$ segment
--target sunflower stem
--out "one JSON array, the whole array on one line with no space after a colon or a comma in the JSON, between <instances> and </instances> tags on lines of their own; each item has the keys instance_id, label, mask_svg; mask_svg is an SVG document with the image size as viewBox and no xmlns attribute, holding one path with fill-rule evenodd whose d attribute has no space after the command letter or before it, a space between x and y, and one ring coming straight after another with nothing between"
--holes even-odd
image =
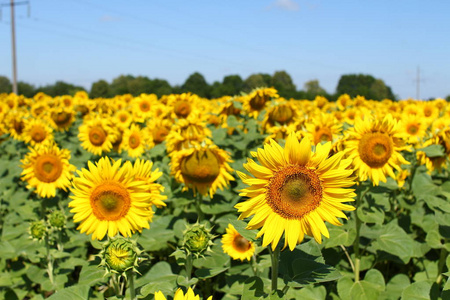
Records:
<instances>
[{"instance_id":1,"label":"sunflower stem","mask_svg":"<svg viewBox=\"0 0 450 300\"><path fill-rule=\"evenodd\" d=\"M133 270L129 270L128 273L127 280L128 280L130 296L130 300L134 300L138 298L136 298L135 289L134 280L135 274Z\"/></svg>"},{"instance_id":2,"label":"sunflower stem","mask_svg":"<svg viewBox=\"0 0 450 300\"><path fill-rule=\"evenodd\" d=\"M269 247L269 251L271 258L272 267L271 278L271 290L272 292L277 291L278 275L279 258L280 254L280 248L278 244L274 250L273 251L271 247Z\"/></svg>"},{"instance_id":3,"label":"sunflower stem","mask_svg":"<svg viewBox=\"0 0 450 300\"><path fill-rule=\"evenodd\" d=\"M360 231L362 223L362 222L357 213L357 209L361 206L362 201L367 192L370 190L370 186L367 186L359 193L357 198L356 201L355 220L356 234L355 240L353 245L354 251L355 256L354 269L355 282L359 282L360 278L360 262L361 258L360 247Z\"/></svg>"},{"instance_id":4,"label":"sunflower stem","mask_svg":"<svg viewBox=\"0 0 450 300\"><path fill-rule=\"evenodd\" d=\"M195 204L198 217L198 221L200 222L204 220L204 214L201 209L202 197L203 196L199 193L197 193L195 201Z\"/></svg>"},{"instance_id":5,"label":"sunflower stem","mask_svg":"<svg viewBox=\"0 0 450 300\"><path fill-rule=\"evenodd\" d=\"M186 255L185 268L186 272L186 276L189 282L191 279L193 263L193 260L192 253L188 252Z\"/></svg>"},{"instance_id":6,"label":"sunflower stem","mask_svg":"<svg viewBox=\"0 0 450 300\"><path fill-rule=\"evenodd\" d=\"M442 281L443 277L442 273L444 266L445 266L447 257L449 253L448 253L447 249L443 248L441 249L440 258L438 264L438 275L436 279L436 282L439 286Z\"/></svg>"},{"instance_id":7,"label":"sunflower stem","mask_svg":"<svg viewBox=\"0 0 450 300\"><path fill-rule=\"evenodd\" d=\"M47 232L45 239L46 246L47 260L47 272L49 277L50 283L51 281L52 286L54 286L53 269L53 260L50 251L50 247L49 236Z\"/></svg>"},{"instance_id":8,"label":"sunflower stem","mask_svg":"<svg viewBox=\"0 0 450 300\"><path fill-rule=\"evenodd\" d=\"M251 260L251 265L253 272L255 276L259 276L258 271L257 262L256 253L253 253Z\"/></svg>"},{"instance_id":9,"label":"sunflower stem","mask_svg":"<svg viewBox=\"0 0 450 300\"><path fill-rule=\"evenodd\" d=\"M116 295L117 296L121 295L121 293L119 283L117 276L117 274L113 273L112 274L111 280L113 285L114 291Z\"/></svg>"}]
</instances>

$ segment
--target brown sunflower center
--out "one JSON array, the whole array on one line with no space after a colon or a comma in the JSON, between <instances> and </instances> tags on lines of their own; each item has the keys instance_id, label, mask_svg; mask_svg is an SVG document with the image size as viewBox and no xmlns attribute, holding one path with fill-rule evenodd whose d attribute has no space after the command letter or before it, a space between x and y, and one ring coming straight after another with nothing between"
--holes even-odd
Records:
<instances>
[{"instance_id":1,"label":"brown sunflower center","mask_svg":"<svg viewBox=\"0 0 450 300\"><path fill-rule=\"evenodd\" d=\"M365 162L369 167L374 168L379 168L384 166L389 160L393 152L393 142L391 137L386 134L379 132L364 134L359 143L359 154L363 162Z\"/></svg>"},{"instance_id":2,"label":"brown sunflower center","mask_svg":"<svg viewBox=\"0 0 450 300\"><path fill-rule=\"evenodd\" d=\"M314 143L317 144L323 142L324 142L332 141L332 134L330 129L325 127L320 127L316 132L314 138Z\"/></svg>"},{"instance_id":3,"label":"brown sunflower center","mask_svg":"<svg viewBox=\"0 0 450 300\"><path fill-rule=\"evenodd\" d=\"M174 111L177 116L181 118L186 118L190 113L192 109L190 103L187 101L179 101L175 104L174 109Z\"/></svg>"},{"instance_id":4,"label":"brown sunflower center","mask_svg":"<svg viewBox=\"0 0 450 300\"><path fill-rule=\"evenodd\" d=\"M39 143L46 139L47 134L45 130L42 126L33 126L33 127L30 132L30 135L33 141Z\"/></svg>"},{"instance_id":5,"label":"brown sunflower center","mask_svg":"<svg viewBox=\"0 0 450 300\"><path fill-rule=\"evenodd\" d=\"M249 101L250 106L253 110L257 110L258 111L263 109L265 105L268 100L268 97L264 95L264 96L257 94Z\"/></svg>"},{"instance_id":6,"label":"brown sunflower center","mask_svg":"<svg viewBox=\"0 0 450 300\"><path fill-rule=\"evenodd\" d=\"M155 144L159 144L163 142L168 134L169 134L169 130L166 128L162 126L162 127L155 128L152 133L153 135L153 139Z\"/></svg>"},{"instance_id":7,"label":"brown sunflower center","mask_svg":"<svg viewBox=\"0 0 450 300\"><path fill-rule=\"evenodd\" d=\"M425 107L424 112L425 117L430 117L432 114L432 109L429 107Z\"/></svg>"},{"instance_id":8,"label":"brown sunflower center","mask_svg":"<svg viewBox=\"0 0 450 300\"><path fill-rule=\"evenodd\" d=\"M140 110L143 112L147 112L149 111L151 106L149 105L151 104L145 101L144 101L140 103Z\"/></svg>"},{"instance_id":9,"label":"brown sunflower center","mask_svg":"<svg viewBox=\"0 0 450 300\"><path fill-rule=\"evenodd\" d=\"M124 114L121 114L119 117L120 122L125 123L128 119L128 115Z\"/></svg>"},{"instance_id":10,"label":"brown sunflower center","mask_svg":"<svg viewBox=\"0 0 450 300\"><path fill-rule=\"evenodd\" d=\"M192 154L184 159L181 163L181 172L184 177L191 181L198 183L208 183L212 182L216 179L220 172L220 167L219 162L217 157L210 149L204 150L196 151Z\"/></svg>"},{"instance_id":11,"label":"brown sunflower center","mask_svg":"<svg viewBox=\"0 0 450 300\"><path fill-rule=\"evenodd\" d=\"M90 200L91 206L93 210L94 215L100 220L116 221L126 216L128 212L131 205L131 201L129 193L124 186L116 182L112 181L105 181L96 187L90 196Z\"/></svg>"},{"instance_id":12,"label":"brown sunflower center","mask_svg":"<svg viewBox=\"0 0 450 300\"><path fill-rule=\"evenodd\" d=\"M418 124L409 124L407 128L407 132L412 135L416 135L418 133L419 129L419 128Z\"/></svg>"},{"instance_id":13,"label":"brown sunflower center","mask_svg":"<svg viewBox=\"0 0 450 300\"><path fill-rule=\"evenodd\" d=\"M140 133L133 132L130 136L128 141L129 145L130 148L133 149L137 148L141 144L140 141L141 140L139 134Z\"/></svg>"},{"instance_id":14,"label":"brown sunflower center","mask_svg":"<svg viewBox=\"0 0 450 300\"><path fill-rule=\"evenodd\" d=\"M271 209L284 218L291 219L301 219L307 214L315 209L320 205L322 198L322 187L320 179L314 170L298 165L289 165L275 173L274 177L270 181L267 189L266 200Z\"/></svg>"},{"instance_id":15,"label":"brown sunflower center","mask_svg":"<svg viewBox=\"0 0 450 300\"><path fill-rule=\"evenodd\" d=\"M251 247L251 245L249 241L245 238L239 234L233 239L233 248L238 251L240 252L244 252L248 251Z\"/></svg>"},{"instance_id":16,"label":"brown sunflower center","mask_svg":"<svg viewBox=\"0 0 450 300\"><path fill-rule=\"evenodd\" d=\"M60 112L52 114L52 118L55 123L59 126L63 126L68 124L69 123L70 123L72 116L71 114L63 111L64 112Z\"/></svg>"},{"instance_id":17,"label":"brown sunflower center","mask_svg":"<svg viewBox=\"0 0 450 300\"><path fill-rule=\"evenodd\" d=\"M22 134L24 127L24 122L21 120L14 120L13 123L13 127L17 134Z\"/></svg>"},{"instance_id":18,"label":"brown sunflower center","mask_svg":"<svg viewBox=\"0 0 450 300\"><path fill-rule=\"evenodd\" d=\"M95 126L91 128L89 132L89 139L91 143L95 146L100 146L105 142L107 135L104 129L100 126Z\"/></svg>"},{"instance_id":19,"label":"brown sunflower center","mask_svg":"<svg viewBox=\"0 0 450 300\"><path fill-rule=\"evenodd\" d=\"M56 181L61 175L63 170L63 166L61 160L58 156L51 154L41 154L36 160L34 166L34 172L36 177L39 181L48 183Z\"/></svg>"}]
</instances>

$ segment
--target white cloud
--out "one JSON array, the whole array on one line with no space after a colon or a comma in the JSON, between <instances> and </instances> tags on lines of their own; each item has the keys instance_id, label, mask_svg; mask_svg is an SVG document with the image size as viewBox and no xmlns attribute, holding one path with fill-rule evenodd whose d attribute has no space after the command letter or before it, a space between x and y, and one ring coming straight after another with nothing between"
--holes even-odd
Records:
<instances>
[{"instance_id":1,"label":"white cloud","mask_svg":"<svg viewBox=\"0 0 450 300\"><path fill-rule=\"evenodd\" d=\"M275 2L270 6L274 6L281 9L291 11L297 11L299 10L299 6L298 3L292 0L275 0Z\"/></svg>"}]
</instances>

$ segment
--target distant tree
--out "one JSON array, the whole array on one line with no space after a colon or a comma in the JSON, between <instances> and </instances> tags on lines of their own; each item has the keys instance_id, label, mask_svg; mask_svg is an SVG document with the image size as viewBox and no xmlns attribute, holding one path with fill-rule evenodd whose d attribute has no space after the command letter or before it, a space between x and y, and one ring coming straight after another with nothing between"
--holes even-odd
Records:
<instances>
[{"instance_id":1,"label":"distant tree","mask_svg":"<svg viewBox=\"0 0 450 300\"><path fill-rule=\"evenodd\" d=\"M147 77L143 76L139 76L129 80L127 83L129 93L133 95L133 96L137 96L143 93L150 94L152 93L152 84L151 80Z\"/></svg>"},{"instance_id":2,"label":"distant tree","mask_svg":"<svg viewBox=\"0 0 450 300\"><path fill-rule=\"evenodd\" d=\"M251 74L244 82L244 90L245 92L249 92L254 89L256 88L263 87L267 87L271 85L270 79L267 83L268 77L267 79L267 74L263 74L259 73L257 74Z\"/></svg>"},{"instance_id":3,"label":"distant tree","mask_svg":"<svg viewBox=\"0 0 450 300\"><path fill-rule=\"evenodd\" d=\"M18 92L20 95L24 95L25 97L32 98L36 93L35 87L25 82L19 81L17 84Z\"/></svg>"},{"instance_id":4,"label":"distant tree","mask_svg":"<svg viewBox=\"0 0 450 300\"><path fill-rule=\"evenodd\" d=\"M337 86L336 91L338 95L343 94L348 94L352 97L363 96L369 99L378 100L382 100L386 98L395 100L395 97L390 87L385 85L384 81L380 79L375 79L372 75L356 74L349 74L347 75L342 75L339 81Z\"/></svg>"},{"instance_id":5,"label":"distant tree","mask_svg":"<svg viewBox=\"0 0 450 300\"><path fill-rule=\"evenodd\" d=\"M202 74L195 72L189 76L181 87L182 91L185 92L189 92L194 93L201 97L209 97L210 90L210 86L209 85L206 81Z\"/></svg>"},{"instance_id":6,"label":"distant tree","mask_svg":"<svg viewBox=\"0 0 450 300\"><path fill-rule=\"evenodd\" d=\"M52 85L48 85L43 87L39 87L36 91L36 93L38 92L42 92L52 97L66 95L72 95L72 96L78 91L85 91L85 89L84 88L80 86L76 86L62 81L57 81L56 83Z\"/></svg>"},{"instance_id":7,"label":"distant tree","mask_svg":"<svg viewBox=\"0 0 450 300\"><path fill-rule=\"evenodd\" d=\"M106 98L111 96L110 91L110 87L107 81L103 80L99 80L99 81L93 83L91 87L89 97L92 98Z\"/></svg>"},{"instance_id":8,"label":"distant tree","mask_svg":"<svg viewBox=\"0 0 450 300\"><path fill-rule=\"evenodd\" d=\"M212 84L210 94L212 98L216 98L228 95L228 96L232 96L237 95L243 90L244 82L240 76L238 75L229 75L224 77L222 83L221 83L217 81Z\"/></svg>"},{"instance_id":9,"label":"distant tree","mask_svg":"<svg viewBox=\"0 0 450 300\"><path fill-rule=\"evenodd\" d=\"M307 81L304 85L304 93L303 97L306 99L312 100L316 98L316 96L322 96L326 97L328 96L326 91L325 90L325 89L320 86L319 80L315 79L313 80Z\"/></svg>"},{"instance_id":10,"label":"distant tree","mask_svg":"<svg viewBox=\"0 0 450 300\"><path fill-rule=\"evenodd\" d=\"M151 80L151 91L159 97L160 97L163 95L167 95L172 93L172 88L170 84L165 80L161 79L155 79Z\"/></svg>"},{"instance_id":11,"label":"distant tree","mask_svg":"<svg viewBox=\"0 0 450 300\"><path fill-rule=\"evenodd\" d=\"M287 98L291 98L295 97L296 93L296 87L290 75L285 71L279 71L275 72L271 79L271 86L273 86L276 90L277 88L278 94L282 97Z\"/></svg>"},{"instance_id":12,"label":"distant tree","mask_svg":"<svg viewBox=\"0 0 450 300\"><path fill-rule=\"evenodd\" d=\"M4 76L0 76L0 93L11 93L12 89L12 86L10 81L8 77Z\"/></svg>"},{"instance_id":13,"label":"distant tree","mask_svg":"<svg viewBox=\"0 0 450 300\"><path fill-rule=\"evenodd\" d=\"M110 85L110 91L112 96L119 95L127 94L131 92L129 90L129 86L128 82L133 79L134 79L134 77L130 75L120 75L120 76L114 79Z\"/></svg>"},{"instance_id":14,"label":"distant tree","mask_svg":"<svg viewBox=\"0 0 450 300\"><path fill-rule=\"evenodd\" d=\"M450 95L449 95L444 99L448 102L450 102Z\"/></svg>"}]
</instances>

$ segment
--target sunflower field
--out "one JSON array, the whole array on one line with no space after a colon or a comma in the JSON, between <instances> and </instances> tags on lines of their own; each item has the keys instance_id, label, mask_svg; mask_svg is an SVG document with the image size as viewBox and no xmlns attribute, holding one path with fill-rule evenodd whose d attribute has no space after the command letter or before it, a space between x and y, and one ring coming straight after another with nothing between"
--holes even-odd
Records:
<instances>
[{"instance_id":1,"label":"sunflower field","mask_svg":"<svg viewBox=\"0 0 450 300\"><path fill-rule=\"evenodd\" d=\"M309 299L313 300L450 299L450 186L449 169L450 147L450 105L443 99L428 100L376 101L342 94L335 103L319 96L312 100L283 99L274 88L258 88L249 93L215 99L203 99L192 93L165 95L159 98L155 94L123 95L110 99L90 99L84 91L71 96L50 97L40 92L32 98L0 93L0 299L22 300L97 299Z\"/></svg>"}]
</instances>

